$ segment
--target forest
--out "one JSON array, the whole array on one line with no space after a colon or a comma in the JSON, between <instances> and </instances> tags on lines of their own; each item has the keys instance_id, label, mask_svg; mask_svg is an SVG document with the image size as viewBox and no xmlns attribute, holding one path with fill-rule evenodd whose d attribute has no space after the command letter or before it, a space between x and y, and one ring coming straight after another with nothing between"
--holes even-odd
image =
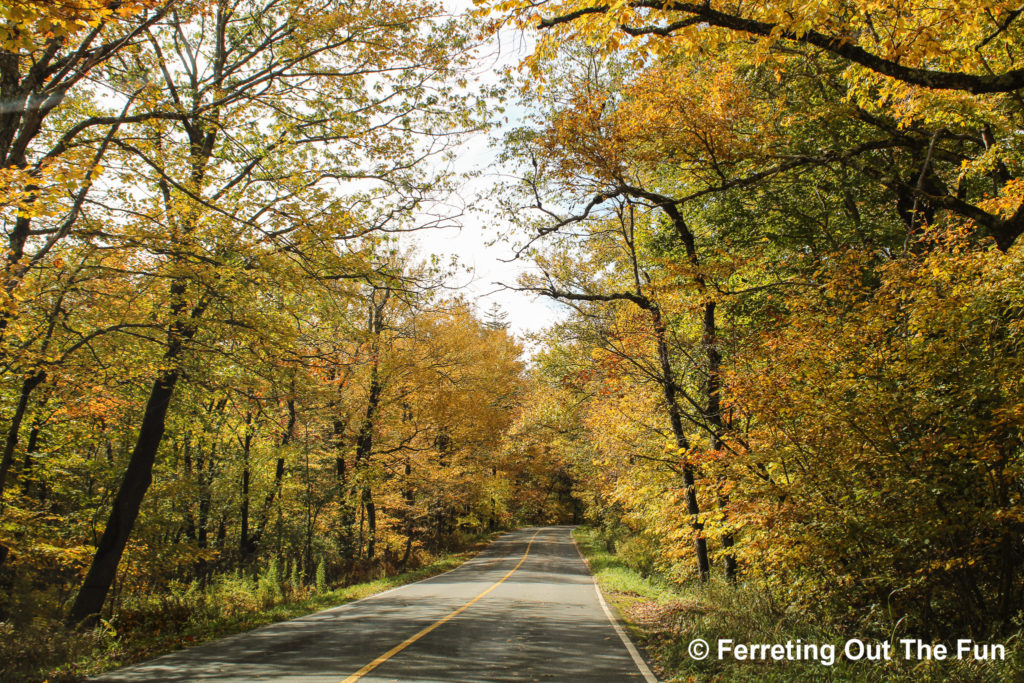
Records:
<instances>
[{"instance_id":1,"label":"forest","mask_svg":"<svg viewBox=\"0 0 1024 683\"><path fill-rule=\"evenodd\" d=\"M1024 8L1007 0L859 1L475 0L475 5L416 0L5 0L0 7L0 220L5 236L0 304L0 680L65 681L286 616L358 586L447 569L496 532L531 524L583 524L584 545L637 585L620 589L619 609L670 680L751 680L751 669L690 661L680 652L692 635L967 639L1008 644L1008 661L845 670L843 680L1010 680L1024 668L1024 262ZM504 312L456 286L461 264L412 244L409 237L469 225L463 205L482 206L523 269L504 289L560 305L560 319L542 329L515 330ZM486 197L467 197L467 178L453 164L468 139L489 138L494 171ZM511 37L528 47L507 69L480 57ZM810 680L802 668L773 669L771 680Z\"/></svg>"}]
</instances>

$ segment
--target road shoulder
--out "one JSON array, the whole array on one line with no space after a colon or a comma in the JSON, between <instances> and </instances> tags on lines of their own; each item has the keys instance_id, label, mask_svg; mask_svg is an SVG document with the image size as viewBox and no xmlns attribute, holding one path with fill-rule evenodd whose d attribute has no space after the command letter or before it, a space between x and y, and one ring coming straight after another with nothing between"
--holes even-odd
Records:
<instances>
[{"instance_id":1,"label":"road shoulder","mask_svg":"<svg viewBox=\"0 0 1024 683\"><path fill-rule=\"evenodd\" d=\"M236 615L230 619L196 624L188 623L161 633L138 633L121 636L115 647L108 648L77 669L83 676L98 677L122 668L136 665L221 640L242 635L284 622L313 615L373 598L406 586L428 580L455 570L472 560L505 532L495 532L473 543L464 550L443 556L420 568L371 581L354 584L313 594L300 600L278 604L269 609Z\"/></svg>"},{"instance_id":2,"label":"road shoulder","mask_svg":"<svg viewBox=\"0 0 1024 683\"><path fill-rule=\"evenodd\" d=\"M616 607L605 599L600 582L595 574L588 558L577 541L574 529L570 534L573 544L590 573L598 600L604 612L647 683L658 683L659 679L655 676L648 663L648 655L634 643L627 630L636 630L633 626L626 621Z\"/></svg>"}]
</instances>

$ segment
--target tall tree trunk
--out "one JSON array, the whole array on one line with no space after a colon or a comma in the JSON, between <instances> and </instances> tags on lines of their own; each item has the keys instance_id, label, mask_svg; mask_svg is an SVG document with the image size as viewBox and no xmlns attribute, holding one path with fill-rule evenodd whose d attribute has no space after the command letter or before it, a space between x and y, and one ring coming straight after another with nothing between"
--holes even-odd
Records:
<instances>
[{"instance_id":1,"label":"tall tree trunk","mask_svg":"<svg viewBox=\"0 0 1024 683\"><path fill-rule=\"evenodd\" d=\"M490 498L490 513L488 527L488 531L493 531L497 528L496 513L496 500L493 494ZM497 467L492 465L491 470L492 480L496 479L497 473ZM574 524L575 522L575 516L574 518Z\"/></svg>"},{"instance_id":2,"label":"tall tree trunk","mask_svg":"<svg viewBox=\"0 0 1024 683\"><path fill-rule=\"evenodd\" d=\"M199 451L201 457L197 463L196 471L197 475L196 480L199 488L197 544L199 548L204 549L209 548L210 513L212 505L212 494L210 487L213 477L213 471L217 445L215 441L211 444L209 454L202 454L202 442ZM205 573L206 559L200 559L196 564L197 572L201 575Z\"/></svg>"},{"instance_id":3,"label":"tall tree trunk","mask_svg":"<svg viewBox=\"0 0 1024 683\"><path fill-rule=\"evenodd\" d=\"M182 447L183 455L183 467L186 480L191 483L193 476L192 451L192 436L191 432L186 432ZM197 541L197 523L193 503L190 498L185 505L185 536L192 541Z\"/></svg>"},{"instance_id":4,"label":"tall tree trunk","mask_svg":"<svg viewBox=\"0 0 1024 683\"><path fill-rule=\"evenodd\" d=\"M705 387L706 399L706 419L708 423L712 449L716 451L723 447L722 438L725 427L721 409L721 354L718 347L716 320L716 305L714 301L707 301L704 305L703 328L703 343L707 353L708 373ZM724 564L725 578L731 582L735 580L737 571L737 562L732 550L734 543L733 534L726 529L721 536L721 543L724 550ZM721 491L721 486L724 482L719 478L718 507L725 522L730 497Z\"/></svg>"},{"instance_id":5,"label":"tall tree trunk","mask_svg":"<svg viewBox=\"0 0 1024 683\"><path fill-rule=\"evenodd\" d=\"M6 486L7 476L13 463L15 449L19 438L20 430L32 391L46 379L46 372L38 371L25 378L22 383L19 394L19 398L8 430L0 463L0 503Z\"/></svg>"},{"instance_id":6,"label":"tall tree trunk","mask_svg":"<svg viewBox=\"0 0 1024 683\"><path fill-rule=\"evenodd\" d=\"M143 500L152 480L153 465L165 431L168 408L181 372L178 363L185 344L196 334L194 325L181 319L187 310L185 281L175 281L171 287L171 321L168 331L168 342L163 361L167 368L161 371L152 385L135 445L113 503L110 515L88 571L67 618L67 623L72 626L89 626L96 622L116 575L118 566L138 515ZM193 321L201 317L207 303L201 301L194 305L188 317Z\"/></svg>"},{"instance_id":7,"label":"tall tree trunk","mask_svg":"<svg viewBox=\"0 0 1024 683\"><path fill-rule=\"evenodd\" d=\"M136 443L114 501L112 509L89 570L77 595L68 617L68 625L91 625L96 622L115 577L120 560L135 523L142 502L152 480L152 472L156 455L164 433L169 404L181 372L175 367L161 373L153 383ZM178 355L179 346L168 350L171 361Z\"/></svg>"},{"instance_id":8,"label":"tall tree trunk","mask_svg":"<svg viewBox=\"0 0 1024 683\"><path fill-rule=\"evenodd\" d=\"M262 505L256 528L250 540L255 553L258 549L270 519L270 514L275 498L280 498L286 466L286 462L283 453L279 451L279 455L276 461L274 480L273 484ZM293 436L296 422L296 412L294 396L287 399L288 419L287 424L282 434L280 448L283 449L289 445Z\"/></svg>"},{"instance_id":9,"label":"tall tree trunk","mask_svg":"<svg viewBox=\"0 0 1024 683\"><path fill-rule=\"evenodd\" d=\"M410 556L414 533L414 520L413 509L415 502L414 492L412 488L411 479L412 469L410 456L406 453L404 465L404 474L405 476L402 495L405 506L405 520L404 525L407 538L406 546L403 558L401 561L401 566L405 566Z\"/></svg>"},{"instance_id":10,"label":"tall tree trunk","mask_svg":"<svg viewBox=\"0 0 1024 683\"><path fill-rule=\"evenodd\" d=\"M381 389L378 373L378 369L375 361L372 371L369 395L365 415L357 438L355 459L356 465L362 476L360 500L366 513L367 529L367 559L373 559L375 552L376 517L371 488L366 479L373 442L373 433L376 414L379 405Z\"/></svg>"},{"instance_id":11,"label":"tall tree trunk","mask_svg":"<svg viewBox=\"0 0 1024 683\"><path fill-rule=\"evenodd\" d=\"M364 486L362 494L362 501L366 510L367 532L367 544L366 557L370 560L374 559L376 547L376 512L371 490L369 486Z\"/></svg>"},{"instance_id":12,"label":"tall tree trunk","mask_svg":"<svg viewBox=\"0 0 1024 683\"><path fill-rule=\"evenodd\" d=\"M677 447L684 451L689 449L690 445L684 430L681 411L679 407L675 380L668 347L666 328L659 308L651 303L649 309L654 325L659 362L661 369L663 394L666 402L673 434ZM695 551L700 582L707 581L710 574L710 565L706 539L703 532L704 525L700 518L700 508L696 493L693 467L688 458L683 465L683 479L687 511L691 518L691 526L695 535Z\"/></svg>"},{"instance_id":13,"label":"tall tree trunk","mask_svg":"<svg viewBox=\"0 0 1024 683\"><path fill-rule=\"evenodd\" d=\"M335 471L339 501L339 545L341 552L345 558L350 560L356 558L361 551L361 540L356 544L356 508L350 488L348 477L348 469L345 456L345 432L346 424L344 420L334 419L333 424L334 445L336 450L335 465Z\"/></svg>"},{"instance_id":14,"label":"tall tree trunk","mask_svg":"<svg viewBox=\"0 0 1024 683\"><path fill-rule=\"evenodd\" d=\"M359 511L358 538L358 549L357 556L362 559L363 546L365 522L365 506L360 502Z\"/></svg>"},{"instance_id":15,"label":"tall tree trunk","mask_svg":"<svg viewBox=\"0 0 1024 683\"><path fill-rule=\"evenodd\" d=\"M1019 524L1016 529L1007 525L1000 537L998 544L999 550L998 584L997 605L1001 628L1008 630L1012 627L1015 611L1014 606L1018 605L1019 585L1017 578L1021 557L1014 539L1019 539ZM1002 452L994 468L997 483L996 494L996 501L1000 509L1007 509L1011 504L1010 487L1014 477L1006 471L1011 455L1019 451L1021 445L1020 440L1011 433L1004 433ZM991 629L992 633L997 633L997 627Z\"/></svg>"},{"instance_id":16,"label":"tall tree trunk","mask_svg":"<svg viewBox=\"0 0 1024 683\"><path fill-rule=\"evenodd\" d=\"M661 206L671 220L677 235L683 243L690 264L695 270L694 281L701 296L705 297L702 325L703 343L706 351L708 366L705 388L705 407L703 416L706 423L713 450L719 450L723 445L722 440L725 424L722 416L720 395L721 383L721 367L722 359L718 344L716 320L716 303L709 298L709 289L705 277L699 270L699 259L696 247L696 240L678 206L668 203ZM725 553L724 561L726 579L732 582L735 578L737 569L735 555L730 551L735 542L730 531L724 531L720 540ZM729 497L720 493L722 481L719 482L718 507L724 521L726 519Z\"/></svg>"},{"instance_id":17,"label":"tall tree trunk","mask_svg":"<svg viewBox=\"0 0 1024 683\"><path fill-rule=\"evenodd\" d=\"M250 466L251 445L253 436L252 429L252 411L246 411L246 430L241 444L243 467L241 482L240 523L239 552L243 563L249 561L255 553L255 544L249 534L250 480L251 475Z\"/></svg>"},{"instance_id":18,"label":"tall tree trunk","mask_svg":"<svg viewBox=\"0 0 1024 683\"><path fill-rule=\"evenodd\" d=\"M239 551L244 562L253 555L255 548L249 533L249 501L250 479L250 471L248 462L244 462L241 480L240 525Z\"/></svg>"},{"instance_id":19,"label":"tall tree trunk","mask_svg":"<svg viewBox=\"0 0 1024 683\"><path fill-rule=\"evenodd\" d=\"M33 422L29 435L25 450L24 458L20 475L22 492L26 496L31 493L31 487L33 463L32 454L38 450L38 443L42 426L40 421L37 417Z\"/></svg>"},{"instance_id":20,"label":"tall tree trunk","mask_svg":"<svg viewBox=\"0 0 1024 683\"><path fill-rule=\"evenodd\" d=\"M366 480L373 444L375 424L383 389L379 365L380 337L384 327L384 312L390 296L390 290L383 289L380 301L376 301L377 290L374 291L374 298L371 302L368 325L373 341L371 346L372 360L371 374L365 413L357 436L356 445L355 461L363 480L362 485L361 502L366 512L367 530L367 559L373 559L376 547L376 513L370 485Z\"/></svg>"}]
</instances>

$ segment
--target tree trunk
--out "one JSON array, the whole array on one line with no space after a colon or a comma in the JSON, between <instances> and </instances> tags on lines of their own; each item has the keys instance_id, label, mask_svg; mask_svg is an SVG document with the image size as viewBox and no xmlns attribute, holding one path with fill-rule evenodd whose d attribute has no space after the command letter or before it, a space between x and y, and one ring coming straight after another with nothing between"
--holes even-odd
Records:
<instances>
[{"instance_id":1,"label":"tree trunk","mask_svg":"<svg viewBox=\"0 0 1024 683\"><path fill-rule=\"evenodd\" d=\"M190 497L185 503L184 511L185 517L185 536L191 541L197 541L197 523L193 503ZM191 483L193 476L192 451L192 436L190 432L186 432L182 447L182 459L185 478Z\"/></svg>"},{"instance_id":2,"label":"tree trunk","mask_svg":"<svg viewBox=\"0 0 1024 683\"><path fill-rule=\"evenodd\" d=\"M376 516L375 505L370 488L370 486L363 487L362 500L366 510L367 530L367 549L366 553L367 559L371 560L375 558L376 542Z\"/></svg>"},{"instance_id":3,"label":"tree trunk","mask_svg":"<svg viewBox=\"0 0 1024 683\"><path fill-rule=\"evenodd\" d=\"M703 327L703 341L706 351L708 363L708 373L705 386L705 408L703 416L708 426L712 449L717 450L722 447L722 437L724 426L721 410L720 396L722 359L718 346L716 320L716 302L707 299L704 304ZM672 204L663 204L662 208L671 220L677 234L684 246L690 265L696 269L699 265L699 261L695 238L678 207ZM721 543L726 552L724 559L726 580L732 581L735 579L737 567L735 557L731 551L734 541L731 532L725 531L721 537ZM693 278L699 293L708 298L708 287L704 276L698 270ZM727 495L718 496L718 506L724 521L729 499Z\"/></svg>"},{"instance_id":4,"label":"tree trunk","mask_svg":"<svg viewBox=\"0 0 1024 683\"><path fill-rule=\"evenodd\" d=\"M207 549L209 545L210 512L212 505L212 494L210 487L213 477L213 462L216 456L216 443L211 444L209 455L202 455L202 442L199 451L201 457L198 461L196 469L197 475L196 479L199 488L197 544L200 549ZM197 569L200 574L205 573L206 560L202 559L197 562Z\"/></svg>"},{"instance_id":5,"label":"tree trunk","mask_svg":"<svg viewBox=\"0 0 1024 683\"><path fill-rule=\"evenodd\" d=\"M38 418L33 421L25 451L24 458L20 475L22 494L28 496L31 492L31 477L33 466L32 454L36 452L38 448L38 443L41 430L41 424Z\"/></svg>"},{"instance_id":6,"label":"tree trunk","mask_svg":"<svg viewBox=\"0 0 1024 683\"><path fill-rule=\"evenodd\" d=\"M250 541L256 551L263 538L264 533L269 523L271 509L275 498L280 498L286 466L284 455L279 455L276 461L274 482L263 503L256 528ZM280 449L287 447L291 441L296 422L295 398L288 398L287 405L289 418L281 439Z\"/></svg>"},{"instance_id":7,"label":"tree trunk","mask_svg":"<svg viewBox=\"0 0 1024 683\"><path fill-rule=\"evenodd\" d=\"M407 538L403 556L400 562L400 567L404 570L405 566L406 567L411 556L411 550L413 539L411 535L407 537Z\"/></svg>"},{"instance_id":8,"label":"tree trunk","mask_svg":"<svg viewBox=\"0 0 1024 683\"><path fill-rule=\"evenodd\" d=\"M249 505L250 471L247 461L243 466L241 482L240 525L239 550L244 562L254 554L255 547L249 534Z\"/></svg>"},{"instance_id":9,"label":"tree trunk","mask_svg":"<svg viewBox=\"0 0 1024 683\"><path fill-rule=\"evenodd\" d=\"M45 372L38 371L25 378L22 383L18 401L8 430L0 463L0 503L6 486L6 479L12 465L21 427L32 391L44 381L46 377Z\"/></svg>"},{"instance_id":10,"label":"tree trunk","mask_svg":"<svg viewBox=\"0 0 1024 683\"><path fill-rule=\"evenodd\" d=\"M250 460L252 437L252 411L246 413L246 432L241 444L242 448L243 467L241 483L240 523L239 550L242 562L246 563L254 556L256 548L254 540L249 533L250 491Z\"/></svg>"},{"instance_id":11,"label":"tree trunk","mask_svg":"<svg viewBox=\"0 0 1024 683\"><path fill-rule=\"evenodd\" d=\"M402 495L405 506L405 519L404 523L407 540L405 556L400 565L404 567L408 559L414 534L414 512L415 496L412 488L411 479L412 469L410 456L406 453L404 465L404 473L405 477Z\"/></svg>"},{"instance_id":12,"label":"tree trunk","mask_svg":"<svg viewBox=\"0 0 1024 683\"><path fill-rule=\"evenodd\" d=\"M89 569L68 615L67 623L72 626L90 626L95 624L117 573L117 569L146 493L152 481L152 474L156 456L164 434L168 408L181 372L177 364L186 342L194 336L196 327L179 319L186 310L186 283L177 280L171 287L171 321L168 331L168 345L162 361L169 368L161 371L151 388L135 445L113 503L110 515ZM201 316L206 304L200 301L192 308L189 318L194 321Z\"/></svg>"},{"instance_id":13,"label":"tree trunk","mask_svg":"<svg viewBox=\"0 0 1024 683\"><path fill-rule=\"evenodd\" d=\"M365 416L357 438L355 459L356 465L364 479L361 484L361 502L366 512L367 530L367 559L374 559L375 549L376 515L370 484L365 479L369 464L370 455L372 451L374 422L380 398L381 388L375 363L372 373L370 389Z\"/></svg>"},{"instance_id":14,"label":"tree trunk","mask_svg":"<svg viewBox=\"0 0 1024 683\"><path fill-rule=\"evenodd\" d=\"M675 381L668 348L666 328L658 307L652 304L649 309L654 323L658 355L662 373L662 388L668 411L672 430L677 447L683 450L688 450L690 446L683 427L681 411L679 407ZM704 524L700 519L700 509L695 487L695 478L692 464L687 459L683 465L683 479L687 511L691 518L691 526L695 534L695 551L700 582L708 581L710 573L710 563L708 555L706 538L703 533Z\"/></svg>"},{"instance_id":15,"label":"tree trunk","mask_svg":"<svg viewBox=\"0 0 1024 683\"><path fill-rule=\"evenodd\" d=\"M151 483L154 461L165 430L167 410L181 371L176 368L163 371L153 383L136 443L114 501L112 509L89 570L77 595L67 620L71 626L88 626L96 623L116 574L119 563L139 512L144 497ZM167 353L174 357L180 347L173 347Z\"/></svg>"},{"instance_id":16,"label":"tree trunk","mask_svg":"<svg viewBox=\"0 0 1024 683\"><path fill-rule=\"evenodd\" d=\"M718 346L716 322L716 303L708 300L704 305L703 332L703 343L707 353L708 371L705 390L706 396L706 419L708 423L712 449L716 451L723 447L722 436L725 426L722 414L720 394L721 386L721 356ZM721 536L721 543L724 550L725 579L730 582L735 581L737 570L737 562L731 549L734 544L732 533L726 529ZM729 497L719 489L718 506L724 522L726 520ZM720 478L719 485L723 483Z\"/></svg>"}]
</instances>

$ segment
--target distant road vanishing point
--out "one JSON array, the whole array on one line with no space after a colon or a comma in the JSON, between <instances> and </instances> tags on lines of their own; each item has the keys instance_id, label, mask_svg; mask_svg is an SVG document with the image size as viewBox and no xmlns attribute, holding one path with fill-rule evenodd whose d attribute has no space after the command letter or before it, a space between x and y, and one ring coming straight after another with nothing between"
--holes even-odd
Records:
<instances>
[{"instance_id":1,"label":"distant road vanishing point","mask_svg":"<svg viewBox=\"0 0 1024 683\"><path fill-rule=\"evenodd\" d=\"M108 682L265 681L333 683L389 681L657 681L635 648L613 619L570 535L571 527L533 527L505 534L468 562L453 571L308 616L271 625L105 674L93 680Z\"/></svg>"}]
</instances>

